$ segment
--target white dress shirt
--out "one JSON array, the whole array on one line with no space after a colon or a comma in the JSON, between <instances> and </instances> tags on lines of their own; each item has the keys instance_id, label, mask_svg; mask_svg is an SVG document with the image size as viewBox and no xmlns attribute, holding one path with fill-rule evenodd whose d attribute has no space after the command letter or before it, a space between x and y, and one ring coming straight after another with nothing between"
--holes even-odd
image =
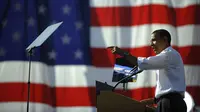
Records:
<instances>
[{"instance_id":1,"label":"white dress shirt","mask_svg":"<svg viewBox=\"0 0 200 112\"><path fill-rule=\"evenodd\" d=\"M158 98L164 94L171 92L177 92L184 93L186 89L185 79L185 75L183 62L181 57L179 53L170 46L171 47L169 47L165 49L160 53L155 56L147 57L148 58L138 57L138 68L142 70L156 70L157 78L157 82L155 94L155 97Z\"/></svg>"}]
</instances>

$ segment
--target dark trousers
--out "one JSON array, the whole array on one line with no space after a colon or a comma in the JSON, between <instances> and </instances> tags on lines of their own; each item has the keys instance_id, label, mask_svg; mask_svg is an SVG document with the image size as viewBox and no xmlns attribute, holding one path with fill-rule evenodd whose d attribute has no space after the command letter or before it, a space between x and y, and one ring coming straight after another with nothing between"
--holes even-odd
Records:
<instances>
[{"instance_id":1,"label":"dark trousers","mask_svg":"<svg viewBox=\"0 0 200 112\"><path fill-rule=\"evenodd\" d=\"M182 96L178 93L169 93L169 94L161 96L158 100L157 98L157 107L156 112L187 112L187 107L185 101L184 101Z\"/></svg>"}]
</instances>

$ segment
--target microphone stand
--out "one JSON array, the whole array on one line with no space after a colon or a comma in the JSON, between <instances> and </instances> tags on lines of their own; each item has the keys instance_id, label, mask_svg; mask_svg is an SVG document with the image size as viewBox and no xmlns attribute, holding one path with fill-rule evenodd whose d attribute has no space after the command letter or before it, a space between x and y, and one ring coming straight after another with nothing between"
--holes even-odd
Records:
<instances>
[{"instance_id":1,"label":"microphone stand","mask_svg":"<svg viewBox=\"0 0 200 112\"><path fill-rule=\"evenodd\" d=\"M126 77L125 77L117 82L117 84L113 87L112 91L114 91L117 86L118 85L122 82L137 74L142 72L144 70L140 70L136 72Z\"/></svg>"},{"instance_id":2,"label":"microphone stand","mask_svg":"<svg viewBox=\"0 0 200 112\"><path fill-rule=\"evenodd\" d=\"M128 82L123 82L123 90L126 91L128 86Z\"/></svg>"},{"instance_id":3,"label":"microphone stand","mask_svg":"<svg viewBox=\"0 0 200 112\"><path fill-rule=\"evenodd\" d=\"M33 49L36 47L34 47L28 50L29 58L29 66L28 79L27 86L28 84L28 92L27 95L28 93L27 98L27 112L29 112L29 108L30 94L30 82L31 68L31 61L33 53Z\"/></svg>"}]
</instances>

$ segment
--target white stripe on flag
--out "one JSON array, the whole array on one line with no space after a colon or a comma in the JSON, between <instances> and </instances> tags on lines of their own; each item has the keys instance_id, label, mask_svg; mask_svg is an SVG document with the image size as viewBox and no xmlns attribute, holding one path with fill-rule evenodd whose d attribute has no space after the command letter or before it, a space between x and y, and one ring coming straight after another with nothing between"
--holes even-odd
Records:
<instances>
[{"instance_id":1,"label":"white stripe on flag","mask_svg":"<svg viewBox=\"0 0 200 112\"><path fill-rule=\"evenodd\" d=\"M91 40L91 47L94 48L106 48L106 47L115 45L115 46L128 48L137 47L141 47L150 45L150 42L151 34L154 30L162 28L167 30L171 33L172 39L172 43L170 44L180 47L185 46L200 45L200 36L199 38L200 32L200 25L188 25L179 27L175 27L170 25L162 24L154 24L152 25L145 25L129 27L107 27L103 26L101 27L91 27L91 29L90 33L92 38L90 38Z\"/></svg>"},{"instance_id":2,"label":"white stripe on flag","mask_svg":"<svg viewBox=\"0 0 200 112\"><path fill-rule=\"evenodd\" d=\"M96 107L79 106L69 107L58 107L54 108L48 105L40 103L32 103L30 102L29 108L29 112L96 112ZM3 103L0 103L0 112L27 112L27 103L23 102L7 102Z\"/></svg>"},{"instance_id":3,"label":"white stripe on flag","mask_svg":"<svg viewBox=\"0 0 200 112\"><path fill-rule=\"evenodd\" d=\"M181 0L182 1L178 0L90 0L90 6L93 7L108 7L129 6L139 6L152 4L167 5L167 6L180 8L185 7L190 5L199 4L200 4L200 1L198 0L183 0L185 1Z\"/></svg>"},{"instance_id":4,"label":"white stripe on flag","mask_svg":"<svg viewBox=\"0 0 200 112\"><path fill-rule=\"evenodd\" d=\"M55 67L49 66L46 65L41 63L36 62L32 62L31 83L34 83L45 84L52 87L86 87L90 86L94 87L95 86L95 82L96 80L104 82L108 82L111 85L117 84L114 82L112 82L112 76L113 68L98 68L90 66L64 66L56 65ZM9 82L21 82L26 83L28 79L28 63L26 62L17 62L13 61L11 62L1 62L0 65L0 83ZM147 70L149 71L143 71L142 73L138 74L138 78L136 83L129 83L129 88L131 89L143 87L154 87L156 83L156 76L154 71ZM198 79L200 71L200 66L193 66L185 65L186 81L187 85L192 86L199 86L200 84ZM119 88L122 88L122 85L119 85Z\"/></svg>"}]
</instances>

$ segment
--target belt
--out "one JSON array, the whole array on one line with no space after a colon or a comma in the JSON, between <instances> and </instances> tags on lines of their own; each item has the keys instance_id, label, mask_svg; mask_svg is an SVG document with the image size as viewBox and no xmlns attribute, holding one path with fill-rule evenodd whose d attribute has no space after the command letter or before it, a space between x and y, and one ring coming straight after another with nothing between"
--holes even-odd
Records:
<instances>
[{"instance_id":1,"label":"belt","mask_svg":"<svg viewBox=\"0 0 200 112\"><path fill-rule=\"evenodd\" d=\"M154 98L154 103L156 104L163 98L169 98L169 99L173 97L182 98L183 100L184 96L184 95L178 92L172 92L165 94L161 96L158 98Z\"/></svg>"}]
</instances>

